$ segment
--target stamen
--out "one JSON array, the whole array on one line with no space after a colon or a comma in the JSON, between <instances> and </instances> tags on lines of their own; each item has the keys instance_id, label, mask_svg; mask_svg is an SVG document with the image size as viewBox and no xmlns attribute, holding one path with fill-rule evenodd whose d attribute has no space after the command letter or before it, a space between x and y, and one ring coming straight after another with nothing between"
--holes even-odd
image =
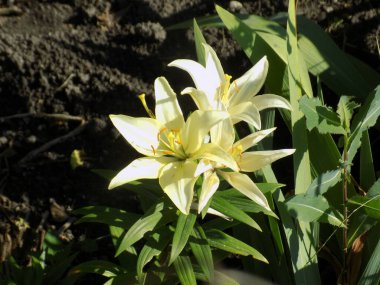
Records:
<instances>
[{"instance_id":1,"label":"stamen","mask_svg":"<svg viewBox=\"0 0 380 285\"><path fill-rule=\"evenodd\" d=\"M150 117L154 119L155 119L155 116L153 112L151 111L147 105L145 98L145 94L143 93L138 96L145 110L149 116Z\"/></svg>"},{"instance_id":2,"label":"stamen","mask_svg":"<svg viewBox=\"0 0 380 285\"><path fill-rule=\"evenodd\" d=\"M151 147L154 155L156 155L156 152L152 144Z\"/></svg>"}]
</instances>

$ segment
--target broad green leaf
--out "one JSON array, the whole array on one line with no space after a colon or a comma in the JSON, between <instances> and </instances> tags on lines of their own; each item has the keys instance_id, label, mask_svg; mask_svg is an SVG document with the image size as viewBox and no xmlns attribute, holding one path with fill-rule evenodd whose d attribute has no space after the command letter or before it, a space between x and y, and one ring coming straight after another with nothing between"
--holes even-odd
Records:
<instances>
[{"instance_id":1,"label":"broad green leaf","mask_svg":"<svg viewBox=\"0 0 380 285\"><path fill-rule=\"evenodd\" d=\"M194 30L194 34L195 44L198 62L204 66L206 66L206 60L205 49L203 45L207 43L204 37L203 36L201 31L195 19L193 21Z\"/></svg>"},{"instance_id":2,"label":"broad green leaf","mask_svg":"<svg viewBox=\"0 0 380 285\"><path fill-rule=\"evenodd\" d=\"M207 238L201 226L197 224L193 229L190 240L189 239L190 246L195 258L197 261L203 273L205 274L207 281L212 283L214 279L214 265L212 253L210 246L208 243Z\"/></svg>"},{"instance_id":3,"label":"broad green leaf","mask_svg":"<svg viewBox=\"0 0 380 285\"><path fill-rule=\"evenodd\" d=\"M137 261L137 273L139 284L143 284L144 278L144 274L143 270L144 266L150 262L154 257L160 255L164 248L166 247L170 240L169 237L169 231L165 229L165 230L158 232L154 233L147 242L143 248L142 248Z\"/></svg>"},{"instance_id":4,"label":"broad green leaf","mask_svg":"<svg viewBox=\"0 0 380 285\"><path fill-rule=\"evenodd\" d=\"M252 257L265 263L268 263L267 259L259 252L257 250L243 242L219 230L213 229L205 231L209 244L213 247L229 252L240 255L247 256L251 255Z\"/></svg>"},{"instance_id":5,"label":"broad green leaf","mask_svg":"<svg viewBox=\"0 0 380 285\"><path fill-rule=\"evenodd\" d=\"M237 220L248 225L249 226L254 228L258 230L258 231L262 231L259 225L248 215L243 211L237 207L236 207L232 204L230 200L227 199L227 200L219 196L215 195L214 196L212 200L211 207L216 210L227 216ZM251 200L251 204L257 204L252 202Z\"/></svg>"},{"instance_id":6,"label":"broad green leaf","mask_svg":"<svg viewBox=\"0 0 380 285\"><path fill-rule=\"evenodd\" d=\"M103 223L108 225L117 227L126 228L130 227L136 220L141 216L134 213L132 213L122 210L110 207L98 206L88 206L72 211L76 215L82 215L82 217L76 222L77 224L86 222L99 223Z\"/></svg>"},{"instance_id":7,"label":"broad green leaf","mask_svg":"<svg viewBox=\"0 0 380 285\"><path fill-rule=\"evenodd\" d=\"M353 97L347 96L341 96L339 102L338 101L337 113L339 116L341 123L345 130L349 131L350 130L351 120L353 115L354 109L358 108L360 104L358 104L353 101Z\"/></svg>"},{"instance_id":8,"label":"broad green leaf","mask_svg":"<svg viewBox=\"0 0 380 285\"><path fill-rule=\"evenodd\" d=\"M187 256L178 256L174 261L174 266L179 279L182 285L195 285L197 284L192 264L190 258Z\"/></svg>"},{"instance_id":9,"label":"broad green leaf","mask_svg":"<svg viewBox=\"0 0 380 285\"><path fill-rule=\"evenodd\" d=\"M306 125L309 131L314 128L318 129L319 133L324 134L328 133L337 134L345 134L345 131L341 125L340 120L338 116L334 111L327 107L323 106L319 98L309 98L305 95L299 100L299 105L301 110L304 114L306 118Z\"/></svg>"},{"instance_id":10,"label":"broad green leaf","mask_svg":"<svg viewBox=\"0 0 380 285\"><path fill-rule=\"evenodd\" d=\"M360 207L358 208L363 208L367 215L372 218L379 219L380 219L380 194L377 195L372 197L361 196L357 196L351 197L348 201L348 203L354 206L355 208Z\"/></svg>"},{"instance_id":11,"label":"broad green leaf","mask_svg":"<svg viewBox=\"0 0 380 285\"><path fill-rule=\"evenodd\" d=\"M171 265L173 262L179 255L187 244L189 237L193 229L194 225L196 221L197 215L191 212L187 215L181 213L178 218L173 238L172 247L170 255L169 265Z\"/></svg>"},{"instance_id":12,"label":"broad green leaf","mask_svg":"<svg viewBox=\"0 0 380 285\"><path fill-rule=\"evenodd\" d=\"M375 171L374 166L374 162L372 156L371 144L369 136L368 131L363 131L361 143L360 154L360 184L362 188L366 191L368 189L375 183L376 179Z\"/></svg>"},{"instance_id":13,"label":"broad green leaf","mask_svg":"<svg viewBox=\"0 0 380 285\"><path fill-rule=\"evenodd\" d=\"M327 190L337 184L341 179L341 170L339 169L335 169L337 170L330 171L323 173L315 178L307 190L307 191L306 195L311 196L316 196L321 195L327 192Z\"/></svg>"},{"instance_id":14,"label":"broad green leaf","mask_svg":"<svg viewBox=\"0 0 380 285\"><path fill-rule=\"evenodd\" d=\"M115 255L116 256L120 255L124 251L138 241L148 232L152 231L157 225L160 221L163 216L162 210L163 210L164 203L158 203L153 209L145 214L131 226L124 236L120 243Z\"/></svg>"},{"instance_id":15,"label":"broad green leaf","mask_svg":"<svg viewBox=\"0 0 380 285\"><path fill-rule=\"evenodd\" d=\"M91 260L93 261L88 261L80 264L74 267L69 271L68 276L72 276L73 275L89 273L98 274L107 277L115 277L123 273L124 273L124 269L117 265L108 261L100 260Z\"/></svg>"},{"instance_id":16,"label":"broad green leaf","mask_svg":"<svg viewBox=\"0 0 380 285\"><path fill-rule=\"evenodd\" d=\"M331 207L326 199L322 196L313 197L313 196L300 195L296 195L289 199L285 203L285 207L289 212L295 219L307 222L321 222L328 223L332 225L340 227L344 227L343 218L341 214L336 210Z\"/></svg>"},{"instance_id":17,"label":"broad green leaf","mask_svg":"<svg viewBox=\"0 0 380 285\"><path fill-rule=\"evenodd\" d=\"M380 282L380 265L379 267L380 261L380 238L375 248L371 256L371 257L366 266L358 283L356 284L361 285L370 285L379 284Z\"/></svg>"},{"instance_id":18,"label":"broad green leaf","mask_svg":"<svg viewBox=\"0 0 380 285\"><path fill-rule=\"evenodd\" d=\"M367 197L371 198L376 196L380 195L380 177L371 187L367 193Z\"/></svg>"},{"instance_id":19,"label":"broad green leaf","mask_svg":"<svg viewBox=\"0 0 380 285\"><path fill-rule=\"evenodd\" d=\"M368 96L364 105L360 109L358 113L354 118L352 124L352 133L349 139L348 158L348 162L351 163L353 159L357 152L357 151L361 144L361 139L363 131L364 131L373 126L374 126L380 114L380 85Z\"/></svg>"}]
</instances>

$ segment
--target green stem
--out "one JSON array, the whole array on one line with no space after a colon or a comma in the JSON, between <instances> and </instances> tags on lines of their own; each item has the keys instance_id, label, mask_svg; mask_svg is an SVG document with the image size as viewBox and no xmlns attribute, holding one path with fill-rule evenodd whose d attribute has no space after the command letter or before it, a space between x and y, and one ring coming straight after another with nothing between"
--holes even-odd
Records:
<instances>
[{"instance_id":1,"label":"green stem","mask_svg":"<svg viewBox=\"0 0 380 285\"><path fill-rule=\"evenodd\" d=\"M349 172L347 168L348 167L347 163L348 159L347 150L347 145L348 139L346 135L345 137L345 144L343 154L343 158L344 162L343 163L344 167L343 188L343 214L344 218L343 239L343 245L344 251L343 256L342 279L342 283L343 285L347 285L348 283L349 270L348 259L348 234L347 236L348 230L348 210L347 206L348 202L348 197L347 184Z\"/></svg>"}]
</instances>

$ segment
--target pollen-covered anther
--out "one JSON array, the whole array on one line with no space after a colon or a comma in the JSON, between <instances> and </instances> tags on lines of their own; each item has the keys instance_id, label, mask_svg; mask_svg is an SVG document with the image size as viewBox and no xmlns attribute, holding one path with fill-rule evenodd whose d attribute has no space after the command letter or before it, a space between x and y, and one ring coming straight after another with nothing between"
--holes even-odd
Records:
<instances>
[{"instance_id":1,"label":"pollen-covered anther","mask_svg":"<svg viewBox=\"0 0 380 285\"><path fill-rule=\"evenodd\" d=\"M150 117L154 119L155 119L155 115L154 114L149 108L146 102L145 97L145 93L143 93L138 96L138 97L140 100L145 110L149 116Z\"/></svg>"}]
</instances>

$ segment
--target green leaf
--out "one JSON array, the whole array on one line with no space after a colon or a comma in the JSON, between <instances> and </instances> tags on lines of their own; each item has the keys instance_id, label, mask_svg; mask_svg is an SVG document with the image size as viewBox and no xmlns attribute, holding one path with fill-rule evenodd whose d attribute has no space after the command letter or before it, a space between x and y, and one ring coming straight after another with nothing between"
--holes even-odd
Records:
<instances>
[{"instance_id":1,"label":"green leaf","mask_svg":"<svg viewBox=\"0 0 380 285\"><path fill-rule=\"evenodd\" d=\"M166 247L170 240L169 237L169 231L166 229L163 230L155 233L154 232L151 236L144 247L142 248L137 261L137 273L139 284L144 284L145 276L143 270L145 265L149 263L154 257L160 255L164 248Z\"/></svg>"},{"instance_id":2,"label":"green leaf","mask_svg":"<svg viewBox=\"0 0 380 285\"><path fill-rule=\"evenodd\" d=\"M180 213L180 214L177 221L176 227L173 238L172 248L170 256L169 264L170 266L173 262L179 255L187 244L189 237L193 229L194 225L196 221L197 215L191 212L187 215Z\"/></svg>"},{"instance_id":3,"label":"green leaf","mask_svg":"<svg viewBox=\"0 0 380 285\"><path fill-rule=\"evenodd\" d=\"M339 116L341 123L342 126L348 131L350 130L351 120L353 115L354 109L358 108L360 104L358 104L353 101L353 97L347 96L341 96L339 101L338 103L337 112Z\"/></svg>"},{"instance_id":4,"label":"green leaf","mask_svg":"<svg viewBox=\"0 0 380 285\"><path fill-rule=\"evenodd\" d=\"M331 207L326 199L322 196L313 197L313 196L300 195L296 195L289 199L285 203L285 207L294 218L302 221L309 222L321 222L328 223L332 225L340 227L344 227L343 218L341 214L336 210Z\"/></svg>"},{"instance_id":5,"label":"green leaf","mask_svg":"<svg viewBox=\"0 0 380 285\"><path fill-rule=\"evenodd\" d=\"M361 143L361 139L363 131L364 131L373 126L374 126L380 114L380 85L368 96L364 105L360 109L358 113L354 118L352 124L352 133L349 139L348 158L348 162L351 163L359 148Z\"/></svg>"},{"instance_id":6,"label":"green leaf","mask_svg":"<svg viewBox=\"0 0 380 285\"><path fill-rule=\"evenodd\" d=\"M238 282L230 276L226 274L223 272L219 271L215 271L215 284L222 285L240 285L242 284Z\"/></svg>"},{"instance_id":7,"label":"green leaf","mask_svg":"<svg viewBox=\"0 0 380 285\"><path fill-rule=\"evenodd\" d=\"M243 211L240 209L236 207L228 200L226 200L219 195L214 195L212 200L211 207L216 210L227 216L237 220L248 225L249 226L258 230L258 231L262 231L259 225L248 215ZM255 204L252 201L251 202L251 204Z\"/></svg>"},{"instance_id":8,"label":"green leaf","mask_svg":"<svg viewBox=\"0 0 380 285\"><path fill-rule=\"evenodd\" d=\"M195 285L197 284L192 264L190 258L187 256L178 256L174 261L174 266L179 279L182 285Z\"/></svg>"},{"instance_id":9,"label":"green leaf","mask_svg":"<svg viewBox=\"0 0 380 285\"><path fill-rule=\"evenodd\" d=\"M123 268L113 263L107 261L99 260L94 260L86 262L85 262L78 265L74 267L69 271L68 275L71 276L79 274L90 273L101 275L107 277L115 277L123 273L125 273Z\"/></svg>"},{"instance_id":10,"label":"green leaf","mask_svg":"<svg viewBox=\"0 0 380 285\"><path fill-rule=\"evenodd\" d=\"M119 255L128 248L138 241L148 232L152 231L157 225L160 221L163 216L162 212L164 204L159 202L157 205L145 214L137 221L132 225L126 233L121 241L119 246L117 249L115 256Z\"/></svg>"},{"instance_id":11,"label":"green leaf","mask_svg":"<svg viewBox=\"0 0 380 285\"><path fill-rule=\"evenodd\" d=\"M77 224L86 222L99 223L103 223L108 225L117 227L126 228L130 227L136 220L141 216L134 213L132 213L122 210L110 207L98 206L88 206L72 211L76 215L84 215L76 222Z\"/></svg>"},{"instance_id":12,"label":"green leaf","mask_svg":"<svg viewBox=\"0 0 380 285\"><path fill-rule=\"evenodd\" d=\"M366 191L375 183L376 179L375 171L374 166L374 162L372 156L371 145L369 136L368 131L363 131L362 138L361 142L362 140L360 151L360 184L362 188Z\"/></svg>"},{"instance_id":13,"label":"green leaf","mask_svg":"<svg viewBox=\"0 0 380 285\"><path fill-rule=\"evenodd\" d=\"M371 187L367 193L367 197L371 198L376 196L380 195L380 179L378 179Z\"/></svg>"},{"instance_id":14,"label":"green leaf","mask_svg":"<svg viewBox=\"0 0 380 285\"><path fill-rule=\"evenodd\" d=\"M358 285L368 285L379 284L380 282L380 265L379 267L380 261L380 238L375 248L371 256L371 257L366 266L358 283Z\"/></svg>"},{"instance_id":15,"label":"green leaf","mask_svg":"<svg viewBox=\"0 0 380 285\"><path fill-rule=\"evenodd\" d=\"M209 244L214 247L225 251L240 255L247 256L251 255L252 257L265 263L268 263L267 259L259 252L257 250L243 242L219 230L213 229L205 231Z\"/></svg>"},{"instance_id":16,"label":"green leaf","mask_svg":"<svg viewBox=\"0 0 380 285\"><path fill-rule=\"evenodd\" d=\"M377 195L372 197L360 196L355 196L351 197L348 201L348 203L352 205L356 208L358 207L360 208L364 208L364 210L368 216L376 219L380 219L380 194Z\"/></svg>"},{"instance_id":17,"label":"green leaf","mask_svg":"<svg viewBox=\"0 0 380 285\"><path fill-rule=\"evenodd\" d=\"M339 118L337 114L328 107L323 106L319 98L309 98L305 95L300 99L299 103L301 111L305 114L306 120L306 126L310 132L314 127L318 129L319 133L324 134L328 133L335 134L344 134L346 133L342 126Z\"/></svg>"},{"instance_id":18,"label":"green leaf","mask_svg":"<svg viewBox=\"0 0 380 285\"><path fill-rule=\"evenodd\" d=\"M341 170L339 169L335 169L337 170L330 171L323 173L314 179L313 181L307 190L307 191L306 195L311 196L316 196L321 195L327 192L327 190L335 185L340 181L341 181Z\"/></svg>"},{"instance_id":19,"label":"green leaf","mask_svg":"<svg viewBox=\"0 0 380 285\"><path fill-rule=\"evenodd\" d=\"M194 32L194 37L196 50L198 62L204 66L206 66L206 58L205 49L203 45L207 43L204 37L203 36L201 31L195 19L193 20Z\"/></svg>"},{"instance_id":20,"label":"green leaf","mask_svg":"<svg viewBox=\"0 0 380 285\"><path fill-rule=\"evenodd\" d=\"M190 241L190 246L195 258L197 261L202 271L205 275L208 281L212 283L214 279L214 265L212 253L210 246L207 241L207 238L201 226L197 225L193 228Z\"/></svg>"}]
</instances>

